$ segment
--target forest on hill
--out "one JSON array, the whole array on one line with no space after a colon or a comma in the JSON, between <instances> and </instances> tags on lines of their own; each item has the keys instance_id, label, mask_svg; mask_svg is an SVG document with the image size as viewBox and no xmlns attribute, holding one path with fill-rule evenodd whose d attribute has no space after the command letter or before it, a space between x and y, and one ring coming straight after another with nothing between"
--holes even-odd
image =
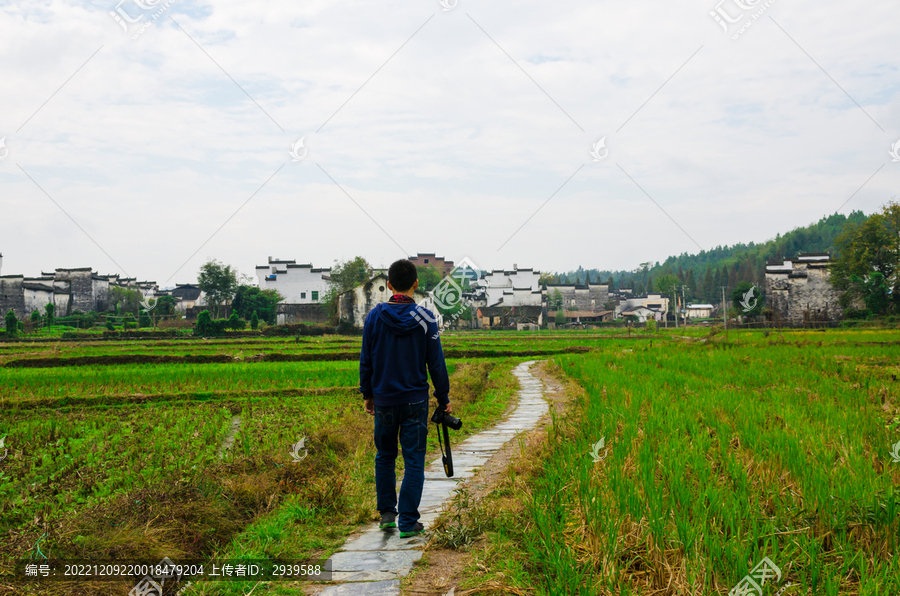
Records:
<instances>
[{"instance_id":1,"label":"forest on hill","mask_svg":"<svg viewBox=\"0 0 900 596\"><path fill-rule=\"evenodd\" d=\"M849 225L859 225L868 218L862 211L854 211L848 216L835 213L807 226L801 227L762 243L737 244L730 246L718 246L713 249L695 254L684 253L678 256L671 256L662 263L643 263L633 271L615 271L579 268L573 271L546 276L548 283L608 283L611 291L621 288L630 288L638 295L654 291L654 280L668 274L676 275L684 286L685 296L690 302L721 302L721 287L735 288L741 282L763 284L766 262L795 257L800 253L830 252L835 255L835 238Z\"/></svg>"}]
</instances>

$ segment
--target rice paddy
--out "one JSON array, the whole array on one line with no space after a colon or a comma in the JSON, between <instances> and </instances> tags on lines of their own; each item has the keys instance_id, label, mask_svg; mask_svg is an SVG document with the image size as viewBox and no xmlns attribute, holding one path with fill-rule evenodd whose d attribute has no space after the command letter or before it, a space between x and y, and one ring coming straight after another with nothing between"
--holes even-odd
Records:
<instances>
[{"instance_id":1,"label":"rice paddy","mask_svg":"<svg viewBox=\"0 0 900 596\"><path fill-rule=\"evenodd\" d=\"M489 579L498 593L567 594L729 594L766 556L780 571L763 586L764 593L878 596L900 594L900 565L894 555L900 542L900 465L889 454L900 438L900 333L888 330L709 333L709 329L667 330L652 334L623 330L521 333L462 333L445 336L455 413L465 420L462 435L474 433L499 419L517 389L508 371L524 359L545 359L575 397L550 428L547 445L529 456L536 461L482 507L502 507L487 523L480 568L471 574L472 587ZM25 558L145 559L230 557L303 559L328 557L348 533L374 516L371 423L356 392L359 338L329 336L312 338L0 342L0 432L9 456L0 463L0 594L124 594L129 589L113 583L23 586L8 579L14 561ZM241 584L207 584L198 593L241 593ZM308 456L296 463L288 452L304 436Z\"/></svg>"}]
</instances>

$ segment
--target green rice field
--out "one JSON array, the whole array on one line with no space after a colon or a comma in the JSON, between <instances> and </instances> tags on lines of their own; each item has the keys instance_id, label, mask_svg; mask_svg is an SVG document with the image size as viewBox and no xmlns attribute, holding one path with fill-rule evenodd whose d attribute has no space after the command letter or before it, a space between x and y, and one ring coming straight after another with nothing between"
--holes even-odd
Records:
<instances>
[{"instance_id":1,"label":"green rice field","mask_svg":"<svg viewBox=\"0 0 900 596\"><path fill-rule=\"evenodd\" d=\"M900 465L890 454L900 437L900 333L892 330L765 331L717 332L696 328L647 333L625 329L552 332L475 332L444 335L455 413L466 421L455 441L494 424L512 403L517 386L509 370L524 360L541 360L567 387L571 399L550 424L546 441L472 512L482 538L466 586L482 594L728 595L766 556L781 573L762 585L763 593L885 596L900 594ZM0 341L0 433L9 455L0 464L0 594L126 594L131 587L114 583L58 582L26 586L11 579L15 560L53 558L92 559L327 558L354 529L375 519L372 427L357 390L359 337ZM196 594L247 594L253 585L202 583ZM287 594L300 588L282 582L257 586L253 594ZM289 450L303 436L308 456L294 463ZM428 449L438 454L433 432Z\"/></svg>"}]
</instances>

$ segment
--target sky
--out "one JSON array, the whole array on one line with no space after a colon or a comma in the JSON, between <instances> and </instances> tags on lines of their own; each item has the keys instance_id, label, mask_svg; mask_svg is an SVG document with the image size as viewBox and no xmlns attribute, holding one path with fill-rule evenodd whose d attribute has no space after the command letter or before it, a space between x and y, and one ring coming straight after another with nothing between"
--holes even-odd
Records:
<instances>
[{"instance_id":1,"label":"sky","mask_svg":"<svg viewBox=\"0 0 900 596\"><path fill-rule=\"evenodd\" d=\"M162 287L195 281L199 267L212 257L250 275L271 256L326 267L361 254L377 267L420 251L471 261L483 269L519 267L558 272L577 268L622 269L736 242L760 242L838 211L871 213L900 193L900 83L894 3L789 0L493 1L456 0L255 2L138 0L0 2L0 247L4 274L38 275L60 267L82 267L156 282Z\"/></svg>"}]
</instances>

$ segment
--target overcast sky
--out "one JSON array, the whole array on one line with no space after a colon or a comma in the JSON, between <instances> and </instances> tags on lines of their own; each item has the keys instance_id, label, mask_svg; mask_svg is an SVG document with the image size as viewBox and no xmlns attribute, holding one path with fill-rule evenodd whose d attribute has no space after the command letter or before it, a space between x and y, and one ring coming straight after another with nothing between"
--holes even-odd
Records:
<instances>
[{"instance_id":1,"label":"overcast sky","mask_svg":"<svg viewBox=\"0 0 900 596\"><path fill-rule=\"evenodd\" d=\"M900 137L899 14L891 1L734 0L517 2L456 0L405 2L271 2L129 0L3 2L0 13L0 164L0 246L4 274L34 275L60 267L85 267L157 281L161 286L192 282L205 259L217 258L250 275L271 256L324 266L361 254L377 267L418 251L471 260L483 268L533 267L540 270L621 269L719 245L765 240L839 210L871 212L900 193L900 164L888 154ZM711 13L735 19L726 32ZM297 160L288 154L302 136Z\"/></svg>"}]
</instances>

